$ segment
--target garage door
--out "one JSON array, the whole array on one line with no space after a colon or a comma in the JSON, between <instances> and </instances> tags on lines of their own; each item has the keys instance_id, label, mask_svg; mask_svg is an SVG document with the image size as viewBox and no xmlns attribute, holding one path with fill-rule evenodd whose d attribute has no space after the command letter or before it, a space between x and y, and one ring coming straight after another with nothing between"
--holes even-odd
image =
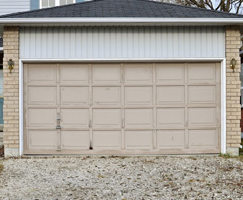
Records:
<instances>
[{"instance_id":1,"label":"garage door","mask_svg":"<svg viewBox=\"0 0 243 200\"><path fill-rule=\"evenodd\" d=\"M216 63L138 63L80 64L68 63L52 64L24 64L24 154L166 154L207 153L219 153L220 145L220 65Z\"/></svg>"}]
</instances>

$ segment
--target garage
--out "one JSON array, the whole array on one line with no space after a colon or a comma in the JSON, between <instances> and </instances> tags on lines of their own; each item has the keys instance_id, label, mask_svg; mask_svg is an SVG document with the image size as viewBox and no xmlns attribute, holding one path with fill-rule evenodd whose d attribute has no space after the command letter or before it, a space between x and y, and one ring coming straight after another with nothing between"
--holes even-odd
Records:
<instances>
[{"instance_id":1,"label":"garage","mask_svg":"<svg viewBox=\"0 0 243 200\"><path fill-rule=\"evenodd\" d=\"M180 62L166 63L157 62L103 63L71 63L34 63L24 64L24 154L63 154L167 154L202 153L220 153L220 63L196 62L184 63Z\"/></svg>"},{"instance_id":2,"label":"garage","mask_svg":"<svg viewBox=\"0 0 243 200\"><path fill-rule=\"evenodd\" d=\"M5 157L13 157L35 155L123 155L220 154L238 155L241 142L241 131L240 127L241 111L240 97L241 93L240 73L241 69L239 53L243 19L242 15L198 9L159 2L131 0L118 1L114 0L98 0L78 3L28 12L15 13L0 17L0 35L3 39L4 58L3 63L3 79L4 100L3 111L4 121L3 140Z\"/></svg>"}]
</instances>

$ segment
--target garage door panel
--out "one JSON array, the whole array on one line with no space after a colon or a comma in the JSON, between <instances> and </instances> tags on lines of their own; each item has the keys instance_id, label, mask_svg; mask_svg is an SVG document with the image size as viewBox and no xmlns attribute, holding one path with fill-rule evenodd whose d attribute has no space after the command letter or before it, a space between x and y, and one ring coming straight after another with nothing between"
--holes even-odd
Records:
<instances>
[{"instance_id":1,"label":"garage door panel","mask_svg":"<svg viewBox=\"0 0 243 200\"><path fill-rule=\"evenodd\" d=\"M183 108L161 108L157 109L157 126L160 127L184 127L185 119L185 109Z\"/></svg>"},{"instance_id":2,"label":"garage door panel","mask_svg":"<svg viewBox=\"0 0 243 200\"><path fill-rule=\"evenodd\" d=\"M80 63L34 64L24 65L24 117L24 138L26 142L24 151L29 154L40 152L63 154L89 152L98 154L104 152L111 153L132 154L141 153L158 154L162 152L183 153L203 152L214 153L219 151L220 147L219 141L220 127L220 65L213 63L130 63L116 63L86 64ZM59 117L61 129L57 128L59 124Z\"/></svg>"},{"instance_id":3,"label":"garage door panel","mask_svg":"<svg viewBox=\"0 0 243 200\"><path fill-rule=\"evenodd\" d=\"M157 133L157 147L160 149L172 149L176 148L178 149L182 149L184 148L185 132L184 130L158 130Z\"/></svg>"},{"instance_id":4,"label":"garage door panel","mask_svg":"<svg viewBox=\"0 0 243 200\"><path fill-rule=\"evenodd\" d=\"M88 105L89 103L89 88L87 87L74 87L68 86L70 87L61 87L61 104L64 105Z\"/></svg>"},{"instance_id":5,"label":"garage door panel","mask_svg":"<svg viewBox=\"0 0 243 200\"><path fill-rule=\"evenodd\" d=\"M28 66L27 77L28 83L32 83L49 84L56 84L57 80L57 66L54 64L29 64Z\"/></svg>"},{"instance_id":6,"label":"garage door panel","mask_svg":"<svg viewBox=\"0 0 243 200\"><path fill-rule=\"evenodd\" d=\"M202 126L215 126L217 125L216 116L216 108L189 108L188 115L189 115L188 120L189 118L189 127Z\"/></svg>"},{"instance_id":7,"label":"garage door panel","mask_svg":"<svg viewBox=\"0 0 243 200\"><path fill-rule=\"evenodd\" d=\"M121 131L93 131L93 148L94 150L99 149L121 149Z\"/></svg>"},{"instance_id":8,"label":"garage door panel","mask_svg":"<svg viewBox=\"0 0 243 200\"><path fill-rule=\"evenodd\" d=\"M181 84L185 82L185 68L184 64L166 63L164 64L156 64L156 82L160 84Z\"/></svg>"},{"instance_id":9,"label":"garage door panel","mask_svg":"<svg viewBox=\"0 0 243 200\"><path fill-rule=\"evenodd\" d=\"M47 149L52 150L56 149L57 145L57 131L43 130L29 130L28 133L28 143L29 149L33 149L33 150L37 149L41 149L45 150Z\"/></svg>"},{"instance_id":10,"label":"garage door panel","mask_svg":"<svg viewBox=\"0 0 243 200\"><path fill-rule=\"evenodd\" d=\"M45 108L41 109L32 108L28 110L29 115L28 118L28 126L31 127L35 127L52 128L56 128L56 116L57 110L55 109L49 109Z\"/></svg>"},{"instance_id":11,"label":"garage door panel","mask_svg":"<svg viewBox=\"0 0 243 200\"><path fill-rule=\"evenodd\" d=\"M109 83L120 83L120 65L118 64L96 64L94 65L93 66L93 83L104 83L102 84Z\"/></svg>"},{"instance_id":12,"label":"garage door panel","mask_svg":"<svg viewBox=\"0 0 243 200\"><path fill-rule=\"evenodd\" d=\"M121 88L119 87L93 87L93 104L96 105L104 105L120 105L121 103Z\"/></svg>"},{"instance_id":13,"label":"garage door panel","mask_svg":"<svg viewBox=\"0 0 243 200\"><path fill-rule=\"evenodd\" d=\"M136 150L145 149L152 149L152 131L148 130L146 131L142 131L142 130L140 131L126 131L125 134L125 148L128 149L138 149Z\"/></svg>"},{"instance_id":14,"label":"garage door panel","mask_svg":"<svg viewBox=\"0 0 243 200\"><path fill-rule=\"evenodd\" d=\"M93 109L93 127L96 128L102 127L115 128L120 128L121 126L121 110L119 109Z\"/></svg>"},{"instance_id":15,"label":"garage door panel","mask_svg":"<svg viewBox=\"0 0 243 200\"><path fill-rule=\"evenodd\" d=\"M216 83L216 71L215 64L201 63L195 64L196 63L192 64L188 64L188 83L202 83L206 84L206 83L210 84Z\"/></svg>"},{"instance_id":16,"label":"garage door panel","mask_svg":"<svg viewBox=\"0 0 243 200\"><path fill-rule=\"evenodd\" d=\"M152 127L153 125L153 110L151 109L125 109L125 127L128 128L135 128L148 127Z\"/></svg>"},{"instance_id":17,"label":"garage door panel","mask_svg":"<svg viewBox=\"0 0 243 200\"><path fill-rule=\"evenodd\" d=\"M61 147L64 151L65 149L69 150L88 149L89 149L89 131L61 131Z\"/></svg>"},{"instance_id":18,"label":"garage door panel","mask_svg":"<svg viewBox=\"0 0 243 200\"><path fill-rule=\"evenodd\" d=\"M61 64L60 67L60 80L61 84L87 84L88 82L88 69L89 65L83 64Z\"/></svg>"},{"instance_id":19,"label":"garage door panel","mask_svg":"<svg viewBox=\"0 0 243 200\"><path fill-rule=\"evenodd\" d=\"M61 109L61 126L64 128L87 128L89 125L89 110L87 109L79 109L75 108L77 109Z\"/></svg>"},{"instance_id":20,"label":"garage door panel","mask_svg":"<svg viewBox=\"0 0 243 200\"><path fill-rule=\"evenodd\" d=\"M192 149L213 149L217 148L217 134L216 130L189 130L189 148Z\"/></svg>"},{"instance_id":21,"label":"garage door panel","mask_svg":"<svg viewBox=\"0 0 243 200\"><path fill-rule=\"evenodd\" d=\"M216 86L189 86L188 89L188 101L190 104L197 103L216 103Z\"/></svg>"},{"instance_id":22,"label":"garage door panel","mask_svg":"<svg viewBox=\"0 0 243 200\"><path fill-rule=\"evenodd\" d=\"M185 100L185 87L183 86L158 86L157 89L157 104L184 104Z\"/></svg>"},{"instance_id":23,"label":"garage door panel","mask_svg":"<svg viewBox=\"0 0 243 200\"><path fill-rule=\"evenodd\" d=\"M56 105L57 101L57 88L55 87L37 87L32 86L28 87L28 104L31 105Z\"/></svg>"},{"instance_id":24,"label":"garage door panel","mask_svg":"<svg viewBox=\"0 0 243 200\"><path fill-rule=\"evenodd\" d=\"M148 64L150 63L146 64L126 64L124 65L125 69L125 83L140 83L138 82L147 83L152 83L152 64Z\"/></svg>"},{"instance_id":25,"label":"garage door panel","mask_svg":"<svg viewBox=\"0 0 243 200\"><path fill-rule=\"evenodd\" d=\"M151 87L125 87L125 105L151 105L153 102L153 88Z\"/></svg>"}]
</instances>

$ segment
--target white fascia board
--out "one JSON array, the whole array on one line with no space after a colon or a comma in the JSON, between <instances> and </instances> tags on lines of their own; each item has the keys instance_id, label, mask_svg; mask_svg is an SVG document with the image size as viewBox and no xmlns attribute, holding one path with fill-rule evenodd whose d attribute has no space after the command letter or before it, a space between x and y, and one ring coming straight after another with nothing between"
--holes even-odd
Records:
<instances>
[{"instance_id":1,"label":"white fascia board","mask_svg":"<svg viewBox=\"0 0 243 200\"><path fill-rule=\"evenodd\" d=\"M155 24L160 25L167 24L165 25L171 24L171 25L175 24L198 25L204 24L205 25L243 25L243 18L97 18L80 18L76 17L78 18L4 18L0 19L0 26L9 25L47 25L54 24L58 25L65 24L65 25L70 24L79 24L83 25L94 24L98 24L100 25L105 24L109 25L110 24L118 24L116 25L123 24L139 24L143 25L148 24L148 25Z\"/></svg>"}]
</instances>

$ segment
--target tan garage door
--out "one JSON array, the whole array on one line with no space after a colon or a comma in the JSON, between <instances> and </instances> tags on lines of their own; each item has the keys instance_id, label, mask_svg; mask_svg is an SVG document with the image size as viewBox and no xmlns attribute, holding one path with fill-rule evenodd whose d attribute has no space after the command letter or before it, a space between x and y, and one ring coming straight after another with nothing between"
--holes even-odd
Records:
<instances>
[{"instance_id":1,"label":"tan garage door","mask_svg":"<svg viewBox=\"0 0 243 200\"><path fill-rule=\"evenodd\" d=\"M220 65L216 63L123 63L101 64L44 64L24 64L24 71L24 154L161 154L178 153L182 154L191 153L218 153L220 148Z\"/></svg>"}]
</instances>

